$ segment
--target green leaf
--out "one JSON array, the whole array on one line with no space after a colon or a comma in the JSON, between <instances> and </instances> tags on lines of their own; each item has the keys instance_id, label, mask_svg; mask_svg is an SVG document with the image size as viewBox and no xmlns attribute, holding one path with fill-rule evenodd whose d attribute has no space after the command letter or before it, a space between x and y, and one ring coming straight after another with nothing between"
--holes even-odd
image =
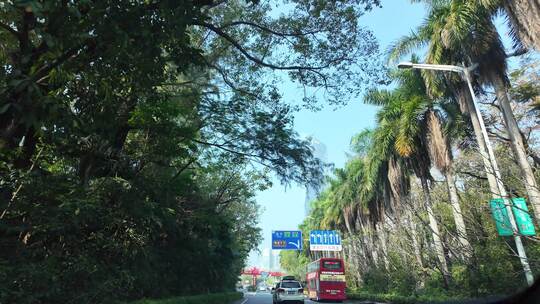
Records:
<instances>
[{"instance_id":1,"label":"green leaf","mask_svg":"<svg viewBox=\"0 0 540 304\"><path fill-rule=\"evenodd\" d=\"M6 112L9 108L11 105L11 103L8 103L4 105L0 108L0 114L2 114Z\"/></svg>"},{"instance_id":2,"label":"green leaf","mask_svg":"<svg viewBox=\"0 0 540 304\"><path fill-rule=\"evenodd\" d=\"M51 34L45 33L44 35L43 33L43 38L48 47L53 48L55 45L55 40Z\"/></svg>"}]
</instances>

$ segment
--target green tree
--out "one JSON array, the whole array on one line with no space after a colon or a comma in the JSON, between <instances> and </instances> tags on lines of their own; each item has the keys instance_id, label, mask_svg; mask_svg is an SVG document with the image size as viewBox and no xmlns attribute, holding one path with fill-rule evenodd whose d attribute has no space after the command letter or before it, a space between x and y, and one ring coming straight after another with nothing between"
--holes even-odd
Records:
<instances>
[{"instance_id":1,"label":"green tree","mask_svg":"<svg viewBox=\"0 0 540 304\"><path fill-rule=\"evenodd\" d=\"M501 8L508 17L507 21L511 29L510 34L514 40L514 44L519 47L529 47L538 50L540 49L540 41L538 37L540 36L540 24L538 20L540 19L540 8L534 0L518 0L514 1L504 0L483 0L479 2L488 9L492 9L495 15Z\"/></svg>"},{"instance_id":2,"label":"green tree","mask_svg":"<svg viewBox=\"0 0 540 304\"><path fill-rule=\"evenodd\" d=\"M65 2L51 1L8 1L0 4L0 208L0 236L5 244L0 254L0 302L33 303L95 303L220 291L232 288L250 250L260 241L254 192L268 187L268 171L273 170L283 181L316 182L321 179L321 163L313 158L309 146L292 128L293 105L282 100L274 71L286 71L282 75L310 89L324 88L331 103L356 95L364 81L379 79L378 69L367 63L377 50L373 35L358 25L358 17L378 1L339 1L335 3L293 1L281 17L274 14L267 3L236 1L140 1ZM306 96L306 106L314 105L317 95ZM345 78L350 79L350 87L342 85ZM291 56L280 56L284 50Z\"/></svg>"},{"instance_id":3,"label":"green tree","mask_svg":"<svg viewBox=\"0 0 540 304\"><path fill-rule=\"evenodd\" d=\"M431 166L427 144L427 120L421 117L426 107L426 96L413 91L405 92L401 90L391 91L373 91L366 97L365 102L384 105L377 115L378 126L375 130L374 140L379 143L372 151L371 159L378 159L383 162L388 161L390 166L400 162L420 179L424 197L424 206L427 212L433 240L440 267L446 286L448 286L450 278L439 226L434 215L429 183L432 178L429 171ZM380 167L375 174L391 177L390 185L394 185L393 189L401 189L406 188L399 181L406 180L396 174L391 174L392 171L397 172L399 170ZM401 170L402 174L406 174Z\"/></svg>"},{"instance_id":4,"label":"green tree","mask_svg":"<svg viewBox=\"0 0 540 304\"><path fill-rule=\"evenodd\" d=\"M397 41L390 51L392 59L397 59L421 45L428 45L428 50L426 62L437 64L460 64L465 61L470 65L474 63L478 63L479 80L481 84L492 86L495 90L516 161L518 162L524 177L524 184L536 217L540 219L540 192L528 159L522 136L513 113L508 96L508 90L506 54L498 33L492 21L492 11L478 1L468 1L455 0L451 1L429 2L431 6L428 16L422 25L412 34ZM470 106L468 108L474 125L478 124L477 120ZM482 149L482 140L478 140L480 146ZM463 91L454 93L463 95ZM494 178L490 177L492 184ZM428 85L433 84L428 81Z\"/></svg>"}]
</instances>

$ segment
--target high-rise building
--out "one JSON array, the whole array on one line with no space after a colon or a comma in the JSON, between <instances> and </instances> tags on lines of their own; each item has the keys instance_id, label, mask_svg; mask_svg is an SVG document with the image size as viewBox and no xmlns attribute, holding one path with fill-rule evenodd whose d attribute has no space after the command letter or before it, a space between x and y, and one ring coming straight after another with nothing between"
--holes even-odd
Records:
<instances>
[{"instance_id":1,"label":"high-rise building","mask_svg":"<svg viewBox=\"0 0 540 304\"><path fill-rule=\"evenodd\" d=\"M261 268L267 271L278 271L281 269L279 259L279 250L274 250L270 248L264 248L262 251L262 263L258 266Z\"/></svg>"},{"instance_id":2,"label":"high-rise building","mask_svg":"<svg viewBox=\"0 0 540 304\"><path fill-rule=\"evenodd\" d=\"M311 209L311 205L313 201L317 198L321 191L324 185L315 186L311 185L306 185L305 208L305 214L307 217ZM310 143L313 148L313 155L325 164L327 161L327 149L325 145L315 138L312 137L310 140Z\"/></svg>"},{"instance_id":3,"label":"high-rise building","mask_svg":"<svg viewBox=\"0 0 540 304\"><path fill-rule=\"evenodd\" d=\"M281 271L280 258L279 251L275 250L273 252L273 268L270 270L275 271Z\"/></svg>"},{"instance_id":4,"label":"high-rise building","mask_svg":"<svg viewBox=\"0 0 540 304\"><path fill-rule=\"evenodd\" d=\"M272 271L274 268L274 253L273 251L275 250L270 249L269 252L269 260L268 271Z\"/></svg>"},{"instance_id":5,"label":"high-rise building","mask_svg":"<svg viewBox=\"0 0 540 304\"><path fill-rule=\"evenodd\" d=\"M264 248L262 251L262 262L260 266L261 268L265 269L270 268L271 262L272 253L272 249L268 248Z\"/></svg>"}]
</instances>

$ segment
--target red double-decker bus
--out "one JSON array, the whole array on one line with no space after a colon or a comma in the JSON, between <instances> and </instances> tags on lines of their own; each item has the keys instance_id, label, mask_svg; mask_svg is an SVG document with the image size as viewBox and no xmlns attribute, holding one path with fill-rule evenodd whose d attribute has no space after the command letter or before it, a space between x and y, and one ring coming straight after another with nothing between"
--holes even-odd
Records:
<instances>
[{"instance_id":1,"label":"red double-decker bus","mask_svg":"<svg viewBox=\"0 0 540 304\"><path fill-rule=\"evenodd\" d=\"M336 258L322 258L316 261L312 262L308 265L306 280L307 282L306 287L308 291L308 295L309 299L317 301L324 300L330 300L338 302L341 302L346 299L345 287L346 288L344 263L342 259Z\"/></svg>"}]
</instances>

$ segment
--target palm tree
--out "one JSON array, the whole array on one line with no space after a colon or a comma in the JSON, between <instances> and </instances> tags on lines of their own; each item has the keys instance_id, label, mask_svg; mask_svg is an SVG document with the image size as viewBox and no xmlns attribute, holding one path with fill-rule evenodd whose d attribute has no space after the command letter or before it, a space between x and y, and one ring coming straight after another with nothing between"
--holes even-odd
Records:
<instances>
[{"instance_id":1,"label":"palm tree","mask_svg":"<svg viewBox=\"0 0 540 304\"><path fill-rule=\"evenodd\" d=\"M507 22L510 28L510 35L514 43L514 47L520 51L526 48L532 48L540 51L540 2L537 0L476 0L477 4L482 6L493 15L495 15L502 11L507 15ZM414 0L411 2L422 2L432 6L434 0ZM444 1L451 2L448 0L440 0L439 3Z\"/></svg>"},{"instance_id":2,"label":"palm tree","mask_svg":"<svg viewBox=\"0 0 540 304\"><path fill-rule=\"evenodd\" d=\"M529 47L540 51L540 3L536 0L480 0L481 4L495 13L502 9L507 16L508 23L511 29L510 33L514 41L514 45L518 48L525 47Z\"/></svg>"},{"instance_id":3,"label":"palm tree","mask_svg":"<svg viewBox=\"0 0 540 304\"><path fill-rule=\"evenodd\" d=\"M520 131L510 105L508 90L506 54L498 33L492 21L492 11L480 1L452 0L450 1L423 1L431 5L430 12L423 24L412 34L399 40L390 50L390 59L397 59L420 46L428 44L428 50L426 62L436 64L460 64L466 61L469 65L474 62L479 64L479 80L481 84L490 85L495 89L513 152L524 178L524 184L536 217L540 222L540 193L529 161ZM471 119L476 119L473 114L470 110ZM483 140L478 139L479 146ZM429 85L434 81L427 81Z\"/></svg>"},{"instance_id":4,"label":"palm tree","mask_svg":"<svg viewBox=\"0 0 540 304\"><path fill-rule=\"evenodd\" d=\"M457 232L457 239L461 245L460 252L464 258L468 258L472 252L472 247L469 242L467 236L466 227L461 209L452 166L453 156L452 158L451 146L448 137L444 134L440 117L432 108L427 113L428 136L430 156L436 166L445 177L449 197Z\"/></svg>"},{"instance_id":5,"label":"palm tree","mask_svg":"<svg viewBox=\"0 0 540 304\"><path fill-rule=\"evenodd\" d=\"M434 245L439 264L446 286L448 286L450 278L439 227L433 211L430 190L430 182L432 178L430 173L431 163L428 154L425 119L420 118L422 105L426 104L423 96L401 90L389 91L377 90L367 94L363 102L384 105L377 115L377 128L375 129L373 141L377 143L370 152L368 164L375 168L367 172L368 177L364 183L367 191L373 190L374 185L384 186L388 185L391 190L382 193L389 192L396 196L401 195L395 193L395 187L390 187L391 184L402 186L403 177L399 176L397 180L394 176L389 174L388 164L403 164L403 169L406 168L414 173L420 180L424 198L424 206L427 212ZM384 179L387 183L381 183L379 179Z\"/></svg>"},{"instance_id":6,"label":"palm tree","mask_svg":"<svg viewBox=\"0 0 540 304\"><path fill-rule=\"evenodd\" d=\"M419 131L417 126L427 125L426 135L428 142L428 148L430 157L433 163L445 177L450 203L452 207L453 215L457 230L457 238L462 247L460 252L464 258L468 257L473 250L467 238L466 228L459 202L455 180L452 168L452 157L451 146L447 137L442 130L442 123L440 117L444 107L448 110L448 104L441 103L437 111L436 106L432 100L428 96L426 87L423 79L418 71L400 71L393 74L399 85L397 90L401 96L406 100L404 110L404 116L400 129L400 135L398 139L400 150L398 151L401 155L409 156L415 148L412 144L408 143ZM456 118L455 111L448 111L443 115L455 121L460 119ZM412 61L418 60L414 55Z\"/></svg>"},{"instance_id":7,"label":"palm tree","mask_svg":"<svg viewBox=\"0 0 540 304\"><path fill-rule=\"evenodd\" d=\"M510 23L516 38L519 37L519 40L525 45L540 51L540 3L536 0L506 0L504 3L504 8L509 18Z\"/></svg>"}]
</instances>

